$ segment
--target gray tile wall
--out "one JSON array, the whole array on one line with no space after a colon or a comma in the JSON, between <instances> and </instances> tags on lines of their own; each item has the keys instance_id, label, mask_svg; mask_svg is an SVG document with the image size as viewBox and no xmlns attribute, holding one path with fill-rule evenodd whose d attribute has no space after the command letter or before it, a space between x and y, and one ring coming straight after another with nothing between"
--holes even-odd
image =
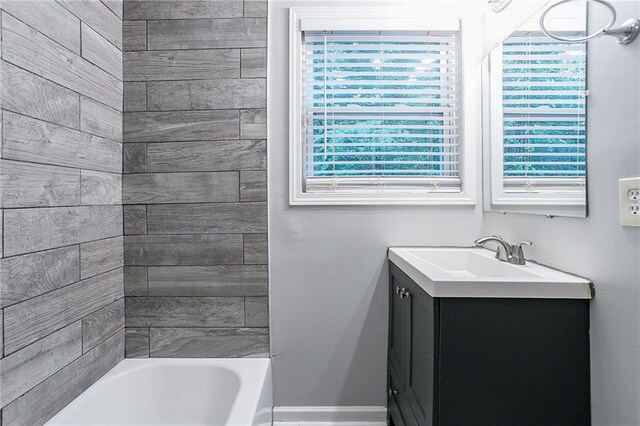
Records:
<instances>
[{"instance_id":1,"label":"gray tile wall","mask_svg":"<svg viewBox=\"0 0 640 426\"><path fill-rule=\"evenodd\" d=\"M123 87L122 64L122 3L115 0L3 0L1 4L0 119L2 134L0 156L0 217L2 221L0 244L0 394L1 422L5 425L39 425L44 423L124 357L124 300L122 176L122 121Z\"/></svg>"},{"instance_id":2,"label":"gray tile wall","mask_svg":"<svg viewBox=\"0 0 640 426\"><path fill-rule=\"evenodd\" d=\"M124 0L124 131L123 174L126 339L126 357L236 357L268 355L268 328L266 168L266 46L267 0ZM64 177L60 177L60 192L65 194Z\"/></svg>"}]
</instances>

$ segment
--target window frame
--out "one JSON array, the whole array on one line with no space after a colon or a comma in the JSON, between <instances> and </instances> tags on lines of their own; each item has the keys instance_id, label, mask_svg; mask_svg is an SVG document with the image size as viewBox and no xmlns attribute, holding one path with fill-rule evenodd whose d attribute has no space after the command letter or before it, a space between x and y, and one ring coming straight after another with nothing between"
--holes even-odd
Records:
<instances>
[{"instance_id":1,"label":"window frame","mask_svg":"<svg viewBox=\"0 0 640 426\"><path fill-rule=\"evenodd\" d=\"M398 8L307 7L291 7L290 11L289 40L289 205L418 205L463 206L475 205L478 181L479 145L481 138L480 122L481 114L480 91L480 72L479 61L469 59L470 52L482 50L481 38L469 36L481 31L479 20L473 21L460 16L437 14ZM339 190L334 186L326 191L316 190L308 192L304 190L304 152L302 130L302 56L303 52L302 37L304 29L357 31L378 30L432 30L445 29L454 19L460 27L460 39L461 82L460 95L461 110L460 129L460 191L441 190L435 179L425 178L402 178L408 182L402 188L389 190L382 177L376 191L358 189L358 182L353 178ZM428 184L418 189L413 188L420 182ZM433 189L429 189L428 182L434 182Z\"/></svg>"}]
</instances>

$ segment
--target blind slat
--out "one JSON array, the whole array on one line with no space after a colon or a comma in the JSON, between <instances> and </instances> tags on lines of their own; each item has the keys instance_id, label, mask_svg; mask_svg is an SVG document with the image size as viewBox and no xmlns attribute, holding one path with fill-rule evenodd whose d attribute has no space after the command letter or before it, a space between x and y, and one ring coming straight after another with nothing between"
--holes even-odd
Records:
<instances>
[{"instance_id":1,"label":"blind slat","mask_svg":"<svg viewBox=\"0 0 640 426\"><path fill-rule=\"evenodd\" d=\"M402 143L396 142L385 144L381 144L376 142L368 143L350 143L333 143L329 142L331 143L327 143L327 148L333 149L336 148L347 147L351 148L356 147L385 148L390 147L416 147L414 148L434 147L452 149L457 147L459 145L456 143L429 142L409 143Z\"/></svg>"}]
</instances>

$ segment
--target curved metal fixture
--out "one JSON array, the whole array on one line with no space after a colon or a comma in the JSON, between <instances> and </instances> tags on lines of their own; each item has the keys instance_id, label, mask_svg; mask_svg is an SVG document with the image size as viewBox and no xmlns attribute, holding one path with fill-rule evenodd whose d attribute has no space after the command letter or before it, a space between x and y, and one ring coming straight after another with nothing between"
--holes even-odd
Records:
<instances>
[{"instance_id":1,"label":"curved metal fixture","mask_svg":"<svg viewBox=\"0 0 640 426\"><path fill-rule=\"evenodd\" d=\"M546 27L544 22L547 15L552 9L562 4L578 0L560 0L549 7L544 11L540 17L540 28L544 34L553 39L564 42L584 42L604 35L608 35L616 37L619 43L625 45L634 41L640 33L640 20L631 18L625 21L620 27L612 28L617 18L617 14L614 6L606 0L591 0L603 5L610 11L611 15L609 22L600 30L584 37L572 38L565 38L552 34Z\"/></svg>"},{"instance_id":2,"label":"curved metal fixture","mask_svg":"<svg viewBox=\"0 0 640 426\"><path fill-rule=\"evenodd\" d=\"M510 4L512 0L488 0L491 5L492 11L497 13L501 12Z\"/></svg>"}]
</instances>

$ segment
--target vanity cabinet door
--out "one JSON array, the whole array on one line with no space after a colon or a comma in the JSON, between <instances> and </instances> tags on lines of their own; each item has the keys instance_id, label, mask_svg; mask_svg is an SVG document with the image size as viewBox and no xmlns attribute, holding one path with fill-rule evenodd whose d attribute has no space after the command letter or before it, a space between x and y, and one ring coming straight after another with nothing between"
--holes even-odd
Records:
<instances>
[{"instance_id":1,"label":"vanity cabinet door","mask_svg":"<svg viewBox=\"0 0 640 426\"><path fill-rule=\"evenodd\" d=\"M437 302L394 265L390 262L390 300L389 345L389 414L394 423L410 426L434 425L434 396L436 347L435 346L436 331L435 320Z\"/></svg>"},{"instance_id":2,"label":"vanity cabinet door","mask_svg":"<svg viewBox=\"0 0 640 426\"><path fill-rule=\"evenodd\" d=\"M409 335L408 326L410 314L410 304L406 297L402 297L402 290L407 288L410 283L408 278L394 265L390 263L390 267L389 322L389 337L388 362L392 371L398 381L397 385L400 389L404 389L404 385L407 357L407 342Z\"/></svg>"},{"instance_id":3,"label":"vanity cabinet door","mask_svg":"<svg viewBox=\"0 0 640 426\"><path fill-rule=\"evenodd\" d=\"M437 346L438 336L437 320L438 316L438 300L433 298L412 282L409 287L410 316L409 320L408 357L405 375L405 391L407 400L418 425L423 426L437 424L436 415L436 408L437 394L436 390L437 378L438 350Z\"/></svg>"}]
</instances>

